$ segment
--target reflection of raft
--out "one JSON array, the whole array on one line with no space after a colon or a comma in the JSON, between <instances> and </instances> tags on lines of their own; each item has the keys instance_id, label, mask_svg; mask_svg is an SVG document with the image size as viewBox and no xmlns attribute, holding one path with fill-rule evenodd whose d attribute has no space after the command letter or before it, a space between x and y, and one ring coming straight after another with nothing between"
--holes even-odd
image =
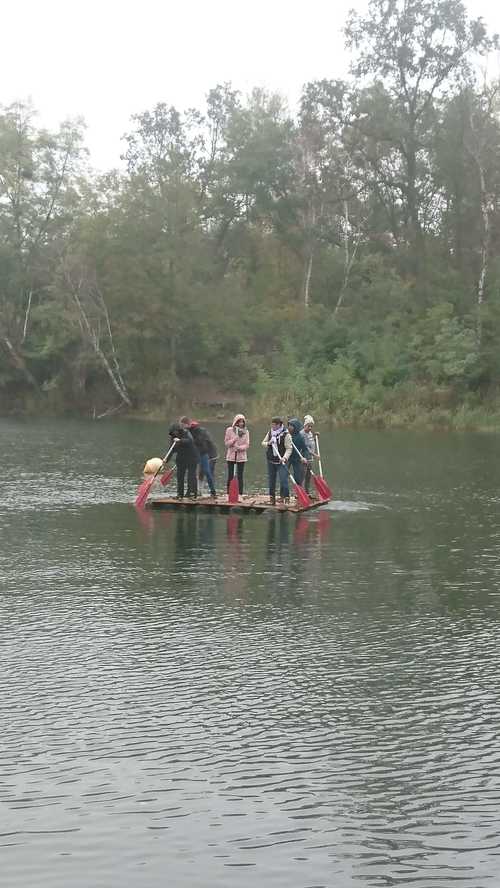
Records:
<instances>
[{"instance_id":1,"label":"reflection of raft","mask_svg":"<svg viewBox=\"0 0 500 888\"><path fill-rule=\"evenodd\" d=\"M260 514L265 511L276 512L300 513L317 508L330 501L326 499L312 501L310 505L302 508L293 498L289 504L278 503L272 506L269 502L269 496L263 495L243 495L237 503L229 503L226 496L219 497L215 500L209 497L199 497L194 500L186 498L180 499L166 496L156 498L148 503L149 507L155 509L211 510L217 512L227 513L231 511L252 512Z\"/></svg>"}]
</instances>

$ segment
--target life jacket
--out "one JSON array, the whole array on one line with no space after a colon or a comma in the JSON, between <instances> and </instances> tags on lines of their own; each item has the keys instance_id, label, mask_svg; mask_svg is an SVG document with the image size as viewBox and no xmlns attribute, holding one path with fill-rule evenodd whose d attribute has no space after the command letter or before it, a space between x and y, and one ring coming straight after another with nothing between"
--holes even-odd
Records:
<instances>
[{"instance_id":1,"label":"life jacket","mask_svg":"<svg viewBox=\"0 0 500 888\"><path fill-rule=\"evenodd\" d=\"M288 433L286 428L284 428L282 433L276 438L276 448L278 452L280 457L283 457L286 451L285 440L287 433ZM273 448L270 442L267 448L266 452L268 461L274 463L278 463L279 461Z\"/></svg>"}]
</instances>

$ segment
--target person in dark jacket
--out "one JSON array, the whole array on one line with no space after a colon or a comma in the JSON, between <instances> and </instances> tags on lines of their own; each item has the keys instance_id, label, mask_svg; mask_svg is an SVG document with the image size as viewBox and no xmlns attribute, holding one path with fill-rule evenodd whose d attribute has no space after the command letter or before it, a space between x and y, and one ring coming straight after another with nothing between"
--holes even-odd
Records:
<instances>
[{"instance_id":1,"label":"person in dark jacket","mask_svg":"<svg viewBox=\"0 0 500 888\"><path fill-rule=\"evenodd\" d=\"M184 484L186 472L187 472L187 496L191 498L197 498L197 476L198 454L193 438L190 432L179 423L175 423L170 426L169 435L172 441L175 445L173 452L176 458L177 476L177 498L184 498Z\"/></svg>"},{"instance_id":2,"label":"person in dark jacket","mask_svg":"<svg viewBox=\"0 0 500 888\"><path fill-rule=\"evenodd\" d=\"M309 457L309 450L305 436L303 432L303 424L296 418L288 419L288 431L291 437L293 448L289 463L293 475L297 484L302 484Z\"/></svg>"},{"instance_id":3,"label":"person in dark jacket","mask_svg":"<svg viewBox=\"0 0 500 888\"><path fill-rule=\"evenodd\" d=\"M218 455L216 446L208 431L196 421L185 416L180 419L181 425L190 432L199 455L200 475L200 481L203 477L206 477L211 496L215 498L216 494L213 470L214 465Z\"/></svg>"}]
</instances>

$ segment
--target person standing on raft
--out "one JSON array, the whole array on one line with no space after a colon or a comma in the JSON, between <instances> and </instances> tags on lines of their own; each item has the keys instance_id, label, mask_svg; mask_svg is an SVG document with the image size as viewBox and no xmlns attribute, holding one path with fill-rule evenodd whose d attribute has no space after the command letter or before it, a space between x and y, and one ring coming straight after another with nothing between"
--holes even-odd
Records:
<instances>
[{"instance_id":1,"label":"person standing on raft","mask_svg":"<svg viewBox=\"0 0 500 888\"><path fill-rule=\"evenodd\" d=\"M282 418L273 416L271 427L262 442L262 446L266 448L270 505L276 505L276 483L278 475L280 482L280 495L283 503L288 504L290 499L288 476L288 462L293 451L291 436L283 424Z\"/></svg>"},{"instance_id":2,"label":"person standing on raft","mask_svg":"<svg viewBox=\"0 0 500 888\"><path fill-rule=\"evenodd\" d=\"M177 472L177 498L181 499L184 498L184 486L186 471L187 473L187 497L193 499L197 499L197 478L198 452L193 440L192 434L179 423L174 423L170 426L169 435L172 441L175 446L169 459L175 452Z\"/></svg>"},{"instance_id":3,"label":"person standing on raft","mask_svg":"<svg viewBox=\"0 0 500 888\"><path fill-rule=\"evenodd\" d=\"M236 471L238 480L239 495L243 495L243 477L245 464L247 460L247 453L250 443L250 439L249 432L246 425L246 417L242 414L236 414L231 425L226 429L224 442L227 449L226 455L227 469L227 488L229 492L229 485Z\"/></svg>"},{"instance_id":4,"label":"person standing on raft","mask_svg":"<svg viewBox=\"0 0 500 888\"><path fill-rule=\"evenodd\" d=\"M216 494L213 470L214 463L217 458L217 448L207 429L203 427L196 421L185 416L180 419L181 426L190 432L199 455L200 475L200 481L205 475L209 488L211 497L216 498Z\"/></svg>"},{"instance_id":5,"label":"person standing on raft","mask_svg":"<svg viewBox=\"0 0 500 888\"><path fill-rule=\"evenodd\" d=\"M309 453L307 460L307 465L305 470L304 483L304 487L307 493L309 494L312 475L311 474L311 470L313 466L314 459L317 458L316 438L314 430L314 418L309 414L304 415L304 425L303 432Z\"/></svg>"},{"instance_id":6,"label":"person standing on raft","mask_svg":"<svg viewBox=\"0 0 500 888\"><path fill-rule=\"evenodd\" d=\"M298 485L302 484L309 456L309 451L303 429L302 423L296 418L288 419L288 431L292 439L293 450L289 461L292 473Z\"/></svg>"}]
</instances>

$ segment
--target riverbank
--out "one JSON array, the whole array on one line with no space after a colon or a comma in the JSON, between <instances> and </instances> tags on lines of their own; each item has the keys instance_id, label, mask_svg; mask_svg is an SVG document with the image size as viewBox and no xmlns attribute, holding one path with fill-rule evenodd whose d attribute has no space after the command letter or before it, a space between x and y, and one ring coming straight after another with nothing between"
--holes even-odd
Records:
<instances>
[{"instance_id":1,"label":"riverbank","mask_svg":"<svg viewBox=\"0 0 500 888\"><path fill-rule=\"evenodd\" d=\"M15 404L1 406L0 415L4 417L13 416L28 417L78 417L96 420L129 420L163 422L184 412L192 414L198 421L230 423L236 412L243 411L250 422L267 421L271 415L303 416L305 412L312 412L317 423L339 428L380 429L409 429L500 433L500 404L495 402L473 405L459 404L454 409L441 406L426 407L420 404L402 404L390 410L384 409L378 403L358 409L353 405L348 409L330 413L315 406L293 404L290 398L287 403L271 400L262 401L242 396L240 400L219 406L185 402L175 402L163 405L142 405L132 410L124 405L97 409L86 405L79 408L50 403L43 398L35 402L32 398L27 405L20 400Z\"/></svg>"},{"instance_id":2,"label":"riverbank","mask_svg":"<svg viewBox=\"0 0 500 888\"><path fill-rule=\"evenodd\" d=\"M433 389L412 387L411 390L387 390L381 399L370 401L367 392L352 400L345 396L337 399L332 395L331 401L335 403L335 410L327 409L312 396L306 401L289 391L263 396L232 395L230 400L214 405L193 400L179 401L163 407L156 406L126 412L127 417L156 421L185 412L190 413L202 422L230 422L236 412L244 412L250 422L268 421L272 415L293 416L303 417L307 413L312 413L317 423L339 428L380 429L409 429L455 431L472 431L500 433L500 397L459 399L452 389Z\"/></svg>"}]
</instances>

